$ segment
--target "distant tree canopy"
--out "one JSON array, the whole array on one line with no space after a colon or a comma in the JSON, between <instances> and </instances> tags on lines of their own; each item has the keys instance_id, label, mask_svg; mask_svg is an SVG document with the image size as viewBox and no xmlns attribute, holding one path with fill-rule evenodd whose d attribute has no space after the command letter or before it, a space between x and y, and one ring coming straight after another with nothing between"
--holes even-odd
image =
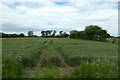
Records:
<instances>
[{"instance_id":1,"label":"distant tree canopy","mask_svg":"<svg viewBox=\"0 0 120 80\"><path fill-rule=\"evenodd\" d=\"M97 25L87 25L89 26L85 26L87 27L82 31L73 30L69 32L71 34L67 34L67 32L62 31L62 30L58 32L58 33L60 34L56 34L57 32L56 30L49 30L41 31L41 35L42 33L41 37L45 37L45 38L49 37L60 38L68 38L69 37L75 39L80 39L89 40L102 41L106 41L106 38L110 38L108 37L113 38L114 38L114 36L110 36L110 34L108 34L106 30L103 29ZM23 33L17 34L10 34L0 33L0 37L6 38L17 37L26 37ZM28 37L39 37L37 36L36 34L35 36L33 31L28 31Z\"/></svg>"},{"instance_id":2,"label":"distant tree canopy","mask_svg":"<svg viewBox=\"0 0 120 80\"><path fill-rule=\"evenodd\" d=\"M56 36L57 31L53 30L49 30L45 31L41 31L41 35L42 33L41 37L52 37L65 38L69 36L66 32L60 31L59 30L59 34L57 35Z\"/></svg>"},{"instance_id":3,"label":"distant tree canopy","mask_svg":"<svg viewBox=\"0 0 120 80\"><path fill-rule=\"evenodd\" d=\"M106 41L106 38L110 37L110 33L109 35L106 30L104 30L100 27L97 25L89 25L88 27L87 25L84 31L78 31L74 30L70 31L70 38L82 39L89 40L103 41Z\"/></svg>"},{"instance_id":4,"label":"distant tree canopy","mask_svg":"<svg viewBox=\"0 0 120 80\"><path fill-rule=\"evenodd\" d=\"M34 37L34 35L33 31L28 31L28 36L30 37Z\"/></svg>"},{"instance_id":5,"label":"distant tree canopy","mask_svg":"<svg viewBox=\"0 0 120 80\"><path fill-rule=\"evenodd\" d=\"M10 34L0 33L0 37L5 38L9 38L20 37L24 37L26 36L22 33L18 34Z\"/></svg>"}]
</instances>

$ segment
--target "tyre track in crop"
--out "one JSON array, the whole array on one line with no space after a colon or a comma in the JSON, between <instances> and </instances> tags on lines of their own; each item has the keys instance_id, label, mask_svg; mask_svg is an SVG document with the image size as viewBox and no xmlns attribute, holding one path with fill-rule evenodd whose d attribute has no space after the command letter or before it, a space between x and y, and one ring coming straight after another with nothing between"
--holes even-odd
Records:
<instances>
[{"instance_id":1,"label":"tyre track in crop","mask_svg":"<svg viewBox=\"0 0 120 80\"><path fill-rule=\"evenodd\" d=\"M69 66L66 62L64 57L61 52L60 54L59 52L58 56L61 61L62 65L65 67L69 67Z\"/></svg>"},{"instance_id":2,"label":"tyre track in crop","mask_svg":"<svg viewBox=\"0 0 120 80\"><path fill-rule=\"evenodd\" d=\"M63 51L61 45L60 46L55 48L57 50L58 54L57 55L61 62L61 66L65 67L67 67L65 68L70 67L67 63L63 55ZM53 44L53 38L50 42L50 44Z\"/></svg>"},{"instance_id":3,"label":"tyre track in crop","mask_svg":"<svg viewBox=\"0 0 120 80\"><path fill-rule=\"evenodd\" d=\"M41 70L42 64L41 63L44 57L45 57L44 53L45 55L45 49L48 45L47 44L48 40L47 40L41 44L42 46L40 49L40 54L38 59L37 62L36 60L37 64L34 69L25 71L25 73L23 77L26 76L24 77L31 78L31 75L36 74L34 73L39 72L40 68ZM37 72L36 70L37 68Z\"/></svg>"},{"instance_id":4,"label":"tyre track in crop","mask_svg":"<svg viewBox=\"0 0 120 80\"><path fill-rule=\"evenodd\" d=\"M58 57L61 61L61 65L62 63L61 67L58 68L60 72L70 73L73 69L73 67L72 67L67 63L63 54L64 54L61 46L57 48L56 48L58 52Z\"/></svg>"},{"instance_id":5,"label":"tyre track in crop","mask_svg":"<svg viewBox=\"0 0 120 80\"><path fill-rule=\"evenodd\" d=\"M70 66L66 61L66 60L63 49L64 44L63 46L64 43L56 43L57 45L56 49L58 54L57 55L61 62L61 66L59 68L58 66L58 71L59 69L60 73L67 73L67 74L72 72L74 68L75 67Z\"/></svg>"},{"instance_id":6,"label":"tyre track in crop","mask_svg":"<svg viewBox=\"0 0 120 80\"><path fill-rule=\"evenodd\" d=\"M46 40L47 41L43 42L42 47L40 50L40 52L39 59L38 59L36 67L31 71L27 71L29 72L25 74L27 74L27 77L35 73L36 73L36 69L38 73L42 68L42 62L45 57L45 51L48 46L49 48L49 45L55 46L51 44L53 44L53 39L49 40ZM58 54L55 56L59 56L57 57L59 58L61 62L61 66L57 68L59 69L58 70L61 72L65 72L68 73L72 71L73 69L73 67L72 67L68 64L67 63L63 54L63 53L62 49L58 49L60 48L62 48L57 46L55 49L56 49ZM48 43L48 41L49 41L49 42Z\"/></svg>"},{"instance_id":7,"label":"tyre track in crop","mask_svg":"<svg viewBox=\"0 0 120 80\"><path fill-rule=\"evenodd\" d=\"M48 40L43 43L43 46L41 50L41 54L39 58L39 60L37 64L37 67L41 67L42 66L41 62L42 63L43 58L45 58L45 49L50 45L52 45L53 41L53 39L51 39L48 43ZM64 59L63 53L60 47L60 49L57 48L58 54L59 55L57 55L61 62L61 66L66 67L70 67L66 62L65 57Z\"/></svg>"},{"instance_id":8,"label":"tyre track in crop","mask_svg":"<svg viewBox=\"0 0 120 80\"><path fill-rule=\"evenodd\" d=\"M41 50L41 54L37 63L37 67L41 67L43 65L41 63L44 57L45 50L44 46Z\"/></svg>"},{"instance_id":9,"label":"tyre track in crop","mask_svg":"<svg viewBox=\"0 0 120 80\"><path fill-rule=\"evenodd\" d=\"M63 67L70 67L67 63L63 54L63 51L61 46L60 46L55 49L58 51L58 55L57 55L60 60Z\"/></svg>"},{"instance_id":10,"label":"tyre track in crop","mask_svg":"<svg viewBox=\"0 0 120 80\"><path fill-rule=\"evenodd\" d=\"M37 63L37 67L41 67L43 65L41 63L44 57L45 51L45 47L46 49L48 45L46 45L48 41L47 39L42 45L43 45L41 51L40 52L41 54Z\"/></svg>"}]
</instances>

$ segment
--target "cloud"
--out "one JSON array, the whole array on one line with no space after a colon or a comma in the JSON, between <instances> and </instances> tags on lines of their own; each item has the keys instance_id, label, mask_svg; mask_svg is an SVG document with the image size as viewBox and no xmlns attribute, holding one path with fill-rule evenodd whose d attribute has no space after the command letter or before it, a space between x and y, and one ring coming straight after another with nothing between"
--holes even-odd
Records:
<instances>
[{"instance_id":1,"label":"cloud","mask_svg":"<svg viewBox=\"0 0 120 80\"><path fill-rule=\"evenodd\" d=\"M8 32L26 32L29 30L35 30L38 35L39 31L49 29L54 29L58 31L61 30L67 31L68 32L73 29L82 30L86 27L85 26L92 24L96 24L99 25L105 29L111 34L113 34L117 36L118 27L117 23L118 19L117 6L117 0L116 1L110 0L98 0L95 2L94 2L91 0L70 0L58 2L56 1L45 0L43 1L44 0L37 2L33 1L35 2L4 2L0 3L0 9L3 11L0 11L0 15L3 15L1 16L0 16L2 19L2 23L0 23L2 25L3 29L3 31Z\"/></svg>"}]
</instances>

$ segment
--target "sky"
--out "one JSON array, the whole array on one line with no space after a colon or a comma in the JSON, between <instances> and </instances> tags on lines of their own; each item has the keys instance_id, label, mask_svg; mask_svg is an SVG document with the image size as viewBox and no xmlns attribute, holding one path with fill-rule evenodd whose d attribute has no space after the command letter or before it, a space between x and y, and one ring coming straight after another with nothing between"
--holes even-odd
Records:
<instances>
[{"instance_id":1,"label":"sky","mask_svg":"<svg viewBox=\"0 0 120 80\"><path fill-rule=\"evenodd\" d=\"M26 33L30 30L34 31L34 34L39 35L40 35L42 30L54 30L58 31L62 30L68 32L72 30L76 30L80 31L85 29L86 26L91 25L97 25L108 31L108 33L114 36L118 36L118 0L94 0L96 1L90 0L10 0L1 0L0 5L0 25L1 27L0 32L9 33L23 33L26 35L28 34Z\"/></svg>"}]
</instances>

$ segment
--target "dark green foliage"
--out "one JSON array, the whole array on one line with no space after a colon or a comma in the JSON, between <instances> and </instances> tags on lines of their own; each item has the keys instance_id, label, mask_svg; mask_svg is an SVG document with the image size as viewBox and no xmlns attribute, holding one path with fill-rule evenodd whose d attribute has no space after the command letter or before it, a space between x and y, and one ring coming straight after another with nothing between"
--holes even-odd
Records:
<instances>
[{"instance_id":1,"label":"dark green foliage","mask_svg":"<svg viewBox=\"0 0 120 80\"><path fill-rule=\"evenodd\" d=\"M19 37L25 37L25 36L22 32L21 34L20 32Z\"/></svg>"},{"instance_id":2,"label":"dark green foliage","mask_svg":"<svg viewBox=\"0 0 120 80\"><path fill-rule=\"evenodd\" d=\"M67 38L69 35L65 32L63 33L62 33L60 37L65 38Z\"/></svg>"},{"instance_id":3,"label":"dark green foliage","mask_svg":"<svg viewBox=\"0 0 120 80\"><path fill-rule=\"evenodd\" d=\"M41 31L42 37L55 37L55 35L57 31L53 30L47 30L45 31ZM53 32L53 33L52 34L52 32Z\"/></svg>"},{"instance_id":4,"label":"dark green foliage","mask_svg":"<svg viewBox=\"0 0 120 80\"><path fill-rule=\"evenodd\" d=\"M92 57L84 57L76 56L74 57L70 57L67 59L67 63L71 65L72 66L77 66L81 64L83 62L93 63L91 62L95 59Z\"/></svg>"},{"instance_id":5,"label":"dark green foliage","mask_svg":"<svg viewBox=\"0 0 120 80\"><path fill-rule=\"evenodd\" d=\"M74 38L79 38L78 31L77 30L73 30L71 31L70 32L70 38L76 39Z\"/></svg>"},{"instance_id":6,"label":"dark green foliage","mask_svg":"<svg viewBox=\"0 0 120 80\"><path fill-rule=\"evenodd\" d=\"M44 37L47 38L51 37L58 38L56 37L61 38L66 38L70 35L65 32L61 31L59 31L59 33L60 34L56 35L57 31L53 30L47 30L45 31L41 31L42 36L40 37Z\"/></svg>"},{"instance_id":7,"label":"dark green foliage","mask_svg":"<svg viewBox=\"0 0 120 80\"><path fill-rule=\"evenodd\" d=\"M20 37L24 37L26 36L22 33L18 34L10 34L0 33L0 37L5 38L11 38Z\"/></svg>"},{"instance_id":8,"label":"dark green foliage","mask_svg":"<svg viewBox=\"0 0 120 80\"><path fill-rule=\"evenodd\" d=\"M34 37L34 35L33 31L28 31L28 36L30 37Z\"/></svg>"},{"instance_id":9,"label":"dark green foliage","mask_svg":"<svg viewBox=\"0 0 120 80\"><path fill-rule=\"evenodd\" d=\"M55 37L55 35L57 31L54 30L52 35L50 36Z\"/></svg>"},{"instance_id":10,"label":"dark green foliage","mask_svg":"<svg viewBox=\"0 0 120 80\"><path fill-rule=\"evenodd\" d=\"M69 36L66 32L60 31L59 30L59 35L55 37L63 38L67 38Z\"/></svg>"},{"instance_id":11,"label":"dark green foliage","mask_svg":"<svg viewBox=\"0 0 120 80\"><path fill-rule=\"evenodd\" d=\"M11 59L7 59L3 61L2 73L2 77L5 78L20 78L22 74L22 71L23 67L21 66L22 65L16 62Z\"/></svg>"},{"instance_id":12,"label":"dark green foliage","mask_svg":"<svg viewBox=\"0 0 120 80\"><path fill-rule=\"evenodd\" d=\"M45 37L45 31L41 31L42 37Z\"/></svg>"},{"instance_id":13,"label":"dark green foliage","mask_svg":"<svg viewBox=\"0 0 120 80\"><path fill-rule=\"evenodd\" d=\"M87 25L84 31L78 31L74 30L70 32L70 38L81 39L89 40L102 41L106 41L106 37L107 38L111 36L106 32L108 31L104 30L100 27L96 25L89 25L88 27Z\"/></svg>"},{"instance_id":14,"label":"dark green foliage","mask_svg":"<svg viewBox=\"0 0 120 80\"><path fill-rule=\"evenodd\" d=\"M82 60L81 57L77 56L79 57L72 57L67 60L67 63L71 66L79 66L77 65L81 64Z\"/></svg>"}]
</instances>

